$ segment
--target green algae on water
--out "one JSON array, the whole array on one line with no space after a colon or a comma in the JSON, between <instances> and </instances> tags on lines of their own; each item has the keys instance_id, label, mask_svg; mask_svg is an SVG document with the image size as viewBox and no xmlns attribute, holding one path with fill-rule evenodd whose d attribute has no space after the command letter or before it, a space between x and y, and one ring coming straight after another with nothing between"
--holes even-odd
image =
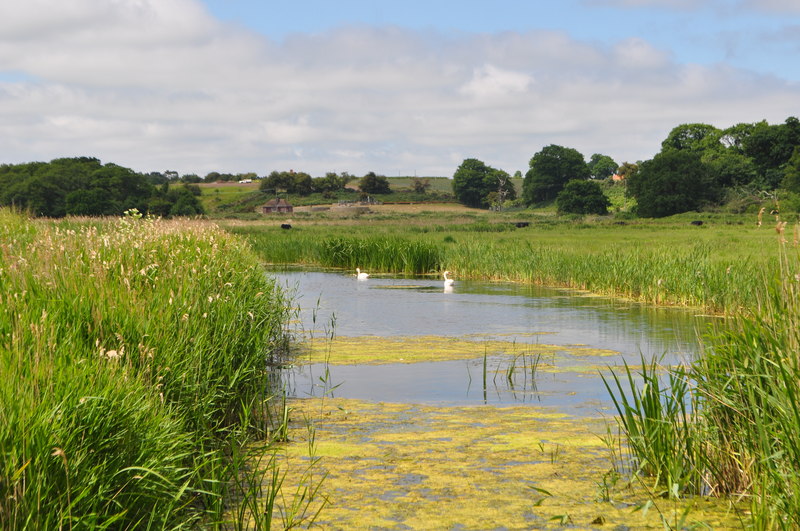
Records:
<instances>
[{"instance_id":1,"label":"green algae on water","mask_svg":"<svg viewBox=\"0 0 800 531\"><path fill-rule=\"evenodd\" d=\"M740 523L726 500L656 500L649 510L634 510L651 499L642 488L619 479L612 481L610 452L600 436L606 434L604 419L580 419L534 407L482 407L441 408L406 404L387 404L335 398L312 398L292 401L293 417L289 443L279 451L288 472L283 488L294 489L294 470L302 469L308 454L308 422L314 426L319 476L326 475L321 490L328 502L317 523L324 529L507 529L562 528L566 523L577 529L623 526L630 529L663 528L662 516L669 522L677 522L688 507L687 525L702 523L716 529L740 528Z\"/></svg>"},{"instance_id":2,"label":"green algae on water","mask_svg":"<svg viewBox=\"0 0 800 531\"><path fill-rule=\"evenodd\" d=\"M542 356L546 361L565 360L572 364L584 359L614 356L620 354L614 350L592 348L579 345L565 346L523 343L495 339L491 336L472 335L468 340L462 337L429 336L360 336L356 337L338 336L330 340L306 343L304 353L296 358L296 363L328 363L333 365L362 364L407 363L477 359L485 356Z\"/></svg>"}]
</instances>

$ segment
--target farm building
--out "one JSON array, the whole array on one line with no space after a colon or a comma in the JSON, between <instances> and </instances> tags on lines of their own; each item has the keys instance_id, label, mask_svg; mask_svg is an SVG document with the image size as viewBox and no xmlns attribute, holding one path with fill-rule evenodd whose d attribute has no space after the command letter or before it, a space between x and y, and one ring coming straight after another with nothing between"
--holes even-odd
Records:
<instances>
[{"instance_id":1,"label":"farm building","mask_svg":"<svg viewBox=\"0 0 800 531\"><path fill-rule=\"evenodd\" d=\"M281 198L275 198L270 200L265 204L261 208L263 214L278 213L289 213L293 212L293 207L285 199Z\"/></svg>"}]
</instances>

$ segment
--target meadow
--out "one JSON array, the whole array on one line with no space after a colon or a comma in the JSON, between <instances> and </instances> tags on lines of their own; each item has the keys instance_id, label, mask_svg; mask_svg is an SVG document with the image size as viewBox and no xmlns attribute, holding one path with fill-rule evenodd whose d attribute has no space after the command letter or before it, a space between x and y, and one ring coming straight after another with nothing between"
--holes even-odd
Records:
<instances>
[{"instance_id":1,"label":"meadow","mask_svg":"<svg viewBox=\"0 0 800 531\"><path fill-rule=\"evenodd\" d=\"M255 441L269 442L274 432L271 408L273 369L287 348L288 302L244 242L203 221L165 221L133 215L115 219L33 220L9 210L0 210L0 505L0 527L7 529L102 529L183 528L222 525L227 510L254 492L242 479L244 447Z\"/></svg>"}]
</instances>

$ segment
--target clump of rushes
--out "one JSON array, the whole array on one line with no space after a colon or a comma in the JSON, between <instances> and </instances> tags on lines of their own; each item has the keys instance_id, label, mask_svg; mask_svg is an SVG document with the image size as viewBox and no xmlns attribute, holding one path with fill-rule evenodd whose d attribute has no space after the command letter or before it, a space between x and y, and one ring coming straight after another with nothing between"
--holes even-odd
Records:
<instances>
[{"instance_id":1,"label":"clump of rushes","mask_svg":"<svg viewBox=\"0 0 800 531\"><path fill-rule=\"evenodd\" d=\"M337 237L322 240L319 250L319 262L326 266L352 268L359 264L363 267L378 271L397 272L411 274L419 274L438 269L440 262L439 252L437 246L424 241L393 237L369 237L365 238Z\"/></svg>"},{"instance_id":2,"label":"clump of rushes","mask_svg":"<svg viewBox=\"0 0 800 531\"><path fill-rule=\"evenodd\" d=\"M796 473L800 460L800 256L782 240L781 265L765 283L766 287L755 307L736 316L730 327L713 337L705 354L695 365L695 376L704 419L708 426L709 470L714 479L714 488L721 492L745 492L750 495L754 527L761 529L797 529L800 525L800 476Z\"/></svg>"},{"instance_id":3,"label":"clump of rushes","mask_svg":"<svg viewBox=\"0 0 800 531\"><path fill-rule=\"evenodd\" d=\"M703 355L688 368L671 369L667 374L669 384L661 385L655 365L644 366L637 379L626 366L625 384L615 374L607 385L619 414L619 422L639 473L653 479L654 486L676 496L687 494L734 495L750 502L749 524L756 529L797 529L800 525L800 476L796 473L800 459L800 256L781 238L780 265L766 281L755 306L739 311L718 329L707 336Z\"/></svg>"},{"instance_id":4,"label":"clump of rushes","mask_svg":"<svg viewBox=\"0 0 800 531\"><path fill-rule=\"evenodd\" d=\"M186 527L219 519L225 508L224 494L232 472L226 454L231 446L266 431L271 361L287 343L288 303L245 244L236 237L203 222L146 219L34 221L8 210L0 210L0 522L8 529L33 529Z\"/></svg>"}]
</instances>

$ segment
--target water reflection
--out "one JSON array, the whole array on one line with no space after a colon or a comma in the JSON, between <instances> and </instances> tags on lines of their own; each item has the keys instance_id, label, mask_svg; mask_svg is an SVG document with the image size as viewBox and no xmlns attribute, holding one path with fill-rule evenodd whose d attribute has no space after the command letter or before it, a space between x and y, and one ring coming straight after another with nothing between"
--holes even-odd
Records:
<instances>
[{"instance_id":1,"label":"water reflection","mask_svg":"<svg viewBox=\"0 0 800 531\"><path fill-rule=\"evenodd\" d=\"M279 282L295 293L303 328L319 334L335 320L334 331L337 336L396 336L435 335L463 337L476 334L524 344L581 345L618 351L619 357L593 360L598 366L639 363L641 353L647 357L664 356L665 363L677 363L694 357L699 350L698 331L706 327L709 319L684 310L654 308L607 298L576 295L567 291L528 285L459 280L451 289L444 291L442 279L380 277L373 274L368 280L359 282L352 274L305 271L273 272ZM285 377L291 393L300 396L326 392L325 385L339 384L332 392L337 396L382 401L444 403L528 403L594 407L607 400L607 394L596 372L582 373L566 369L562 372L538 372L535 380L522 382L507 378L508 359L492 359L489 363L490 385L482 386L482 360L370 366L333 366L329 368L332 381L320 377L327 368L317 365L306 366ZM499 386L496 375L502 373Z\"/></svg>"}]
</instances>

